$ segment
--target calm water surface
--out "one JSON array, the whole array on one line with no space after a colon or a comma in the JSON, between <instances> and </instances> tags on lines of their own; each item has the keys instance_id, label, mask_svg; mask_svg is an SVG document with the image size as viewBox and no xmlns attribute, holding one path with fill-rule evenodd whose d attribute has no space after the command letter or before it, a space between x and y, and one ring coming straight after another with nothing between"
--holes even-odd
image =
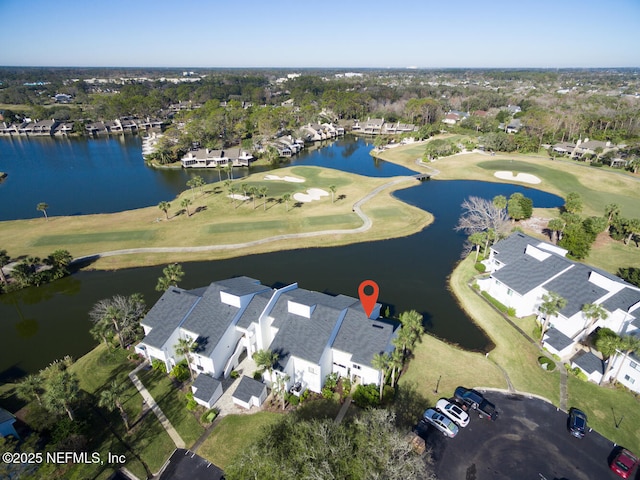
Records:
<instances>
[{"instance_id":1,"label":"calm water surface","mask_svg":"<svg viewBox=\"0 0 640 480\"><path fill-rule=\"evenodd\" d=\"M187 263L183 265L186 274L181 286L187 288L199 287L217 280L239 275L253 276L268 285L298 282L300 287L335 294L341 293L357 297L358 284L365 279L374 279L380 286L379 302L390 306L394 313L414 308L423 314L428 331L432 334L469 349L482 350L490 347L488 340L460 309L446 287L446 279L459 258L465 236L452 230L461 211L460 205L465 197L473 195L489 198L501 194L507 196L518 190L533 199L535 207L554 207L562 204L561 198L540 191L509 185L470 181L431 181L396 193L397 198L434 213L435 222L420 233L404 238L339 247L303 249L256 255L220 261ZM151 267L108 272L82 272L53 284L0 296L0 335L3 347L0 351L0 379L16 378L44 367L51 361L66 354L80 356L96 345L88 332L90 325L87 313L96 301L117 294L143 293L149 307L160 297L154 287L163 267ZM346 162L354 172L377 172L382 176L404 174L407 170L385 162L374 161L368 154L369 149L364 142L338 141L327 149L312 151L295 162L322 165L322 157L327 151L326 166L339 169ZM351 154L345 156L345 150L351 150Z\"/></svg>"}]
</instances>

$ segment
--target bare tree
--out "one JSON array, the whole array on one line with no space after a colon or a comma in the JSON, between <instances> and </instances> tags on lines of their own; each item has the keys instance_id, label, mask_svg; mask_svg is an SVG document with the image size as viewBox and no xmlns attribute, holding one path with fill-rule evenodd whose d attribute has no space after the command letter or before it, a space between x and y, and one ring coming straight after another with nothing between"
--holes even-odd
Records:
<instances>
[{"instance_id":1,"label":"bare tree","mask_svg":"<svg viewBox=\"0 0 640 480\"><path fill-rule=\"evenodd\" d=\"M494 232L494 239L500 238L508 231L509 225L509 218L504 208L499 208L490 200L473 196L468 197L461 205L463 211L455 228L456 231L463 231L469 235L480 232Z\"/></svg>"}]
</instances>

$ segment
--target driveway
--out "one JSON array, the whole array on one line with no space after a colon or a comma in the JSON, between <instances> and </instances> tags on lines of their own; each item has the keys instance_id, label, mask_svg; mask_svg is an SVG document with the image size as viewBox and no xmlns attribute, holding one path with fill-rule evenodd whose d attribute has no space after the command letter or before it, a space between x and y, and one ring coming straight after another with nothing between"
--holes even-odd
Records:
<instances>
[{"instance_id":1,"label":"driveway","mask_svg":"<svg viewBox=\"0 0 640 480\"><path fill-rule=\"evenodd\" d=\"M495 404L501 416L494 422L482 419L472 412L470 424L453 439L446 438L432 427L420 426L418 433L424 438L433 451L437 475L440 480L494 480L498 479L541 480L607 480L620 478L608 469L608 461L615 447L611 442L594 431L588 432L583 440L574 438L567 431L567 414L546 402L517 395L489 392L485 396Z\"/></svg>"}]
</instances>

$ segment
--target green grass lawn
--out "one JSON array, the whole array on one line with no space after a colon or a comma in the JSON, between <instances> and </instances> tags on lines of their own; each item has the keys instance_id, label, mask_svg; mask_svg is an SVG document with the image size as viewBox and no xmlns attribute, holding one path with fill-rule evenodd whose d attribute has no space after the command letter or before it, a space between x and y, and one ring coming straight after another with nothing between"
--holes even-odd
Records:
<instances>
[{"instance_id":1,"label":"green grass lawn","mask_svg":"<svg viewBox=\"0 0 640 480\"><path fill-rule=\"evenodd\" d=\"M134 231L105 232L95 233L69 234L44 235L38 238L32 245L37 246L79 245L83 244L103 242L124 242L137 241L142 243L151 240L155 237L155 232L143 230Z\"/></svg>"},{"instance_id":2,"label":"green grass lawn","mask_svg":"<svg viewBox=\"0 0 640 480\"><path fill-rule=\"evenodd\" d=\"M204 432L204 428L199 422L194 414L186 409L187 400L184 393L177 388L166 373L153 370L141 371L138 377L149 391L169 420L185 442L189 449ZM200 408L196 411L198 415L204 413L204 409Z\"/></svg>"},{"instance_id":3,"label":"green grass lawn","mask_svg":"<svg viewBox=\"0 0 640 480\"><path fill-rule=\"evenodd\" d=\"M254 414L236 415L228 415L222 418L198 450L198 454L221 468L225 469L239 452L254 440L259 437L265 426L273 424L281 418L281 414L263 411Z\"/></svg>"},{"instance_id":4,"label":"green grass lawn","mask_svg":"<svg viewBox=\"0 0 640 480\"><path fill-rule=\"evenodd\" d=\"M476 166L489 171L492 175L496 171L504 170L519 173L528 173L538 176L544 182L539 186L545 190L544 183L552 185L556 191L568 193L577 192L583 200L585 212L594 215L603 215L605 204L616 203L620 205L624 216L638 216L638 195L631 196L619 193L612 189L603 190L591 188L594 183L601 188L604 177L614 175L595 168L587 170L583 167L575 166L578 172L571 172L554 168L554 163L540 161L536 163L505 159L480 162ZM580 178L575 175L579 172L581 174Z\"/></svg>"}]
</instances>

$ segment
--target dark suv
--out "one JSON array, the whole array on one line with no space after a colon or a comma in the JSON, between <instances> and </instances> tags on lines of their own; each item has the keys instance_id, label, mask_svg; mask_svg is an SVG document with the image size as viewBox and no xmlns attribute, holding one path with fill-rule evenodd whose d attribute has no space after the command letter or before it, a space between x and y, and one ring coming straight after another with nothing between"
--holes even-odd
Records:
<instances>
[{"instance_id":1,"label":"dark suv","mask_svg":"<svg viewBox=\"0 0 640 480\"><path fill-rule=\"evenodd\" d=\"M580 410L575 408L571 408L569 413L568 426L569 431L574 437L579 438L583 438L585 434L587 426L587 417L585 413Z\"/></svg>"}]
</instances>

